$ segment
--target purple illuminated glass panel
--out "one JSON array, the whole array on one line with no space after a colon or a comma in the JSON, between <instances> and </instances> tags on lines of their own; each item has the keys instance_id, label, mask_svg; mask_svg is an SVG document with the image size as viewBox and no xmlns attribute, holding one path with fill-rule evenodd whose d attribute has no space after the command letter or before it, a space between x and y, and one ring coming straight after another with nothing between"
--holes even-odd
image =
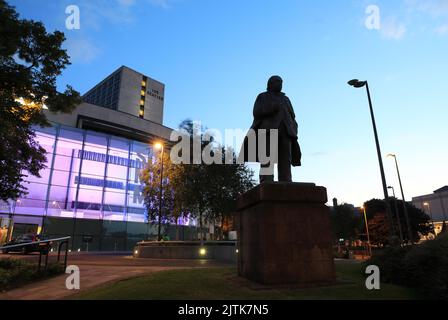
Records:
<instances>
[{"instance_id":1,"label":"purple illuminated glass panel","mask_svg":"<svg viewBox=\"0 0 448 320\"><path fill-rule=\"evenodd\" d=\"M26 178L29 193L26 197L18 200L15 206L15 213L20 214L38 216L50 216L70 218L76 217L82 219L98 219L123 221L146 222L145 206L141 193L139 174L148 158L152 156L152 151L149 146L139 142L89 131L60 126L59 135L56 139L56 127L42 129L36 127L36 139L47 151L47 168L42 170L40 178L31 176ZM187 217L179 219L178 224L183 225L195 225L195 220ZM9 206L1 205L0 212L9 212ZM83 148L83 133L87 134ZM78 199L75 211L76 195Z\"/></svg>"}]
</instances>

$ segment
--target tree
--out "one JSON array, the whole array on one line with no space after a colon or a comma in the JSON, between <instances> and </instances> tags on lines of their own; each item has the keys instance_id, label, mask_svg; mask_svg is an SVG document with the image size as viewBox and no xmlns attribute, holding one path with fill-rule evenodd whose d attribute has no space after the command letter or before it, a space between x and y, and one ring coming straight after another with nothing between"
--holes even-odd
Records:
<instances>
[{"instance_id":1,"label":"tree","mask_svg":"<svg viewBox=\"0 0 448 320\"><path fill-rule=\"evenodd\" d=\"M65 37L63 33L58 31L49 34L42 23L29 20L19 19L17 12L3 0L0 0L0 131L0 199L4 201L18 198L26 193L26 188L22 185L26 173L39 177L39 171L45 167L46 158L45 151L35 139L33 125L48 126L49 122L43 112L44 106L52 112L71 112L80 102L80 95L69 85L63 93L58 92L56 86L56 78L69 63L69 55L61 47Z\"/></svg>"},{"instance_id":2,"label":"tree","mask_svg":"<svg viewBox=\"0 0 448 320\"><path fill-rule=\"evenodd\" d=\"M193 149L194 141L200 141L200 150L203 151L207 144L204 138L204 133L205 129L202 127L197 127L191 119L186 119L179 124L179 129L183 130L188 134L190 150L190 160L188 164L182 164L184 177L181 182L182 186L176 194L182 203L183 208L199 221L199 227L200 239L203 240L203 226L204 220L203 218L208 208L208 203L209 193L213 183L213 178L207 175L210 173L207 169L205 163L195 164L194 161ZM209 139L212 143L213 138Z\"/></svg>"},{"instance_id":3,"label":"tree","mask_svg":"<svg viewBox=\"0 0 448 320\"><path fill-rule=\"evenodd\" d=\"M180 188L182 186L177 182L183 178L182 166L173 164L170 160L169 153L163 152L163 177L162 174L162 157L158 155L148 162L146 166L140 173L140 179L143 185L142 192L147 210L148 221L157 221L158 225L158 230L157 239L161 239L161 231L162 222L175 222L177 227L177 219L183 214L182 205L178 200L176 202L176 187ZM177 193L181 193L178 189Z\"/></svg>"},{"instance_id":4,"label":"tree","mask_svg":"<svg viewBox=\"0 0 448 320\"><path fill-rule=\"evenodd\" d=\"M335 242L340 239L351 240L355 239L358 235L362 224L362 220L359 216L355 216L354 207L348 204L342 204L334 207L331 216L331 222L333 237Z\"/></svg>"},{"instance_id":5,"label":"tree","mask_svg":"<svg viewBox=\"0 0 448 320\"><path fill-rule=\"evenodd\" d=\"M197 128L191 120L187 119L180 124L179 128L184 130L190 135L190 146L192 146L194 140L199 140L201 145L201 151L208 147L208 151L212 156L216 155L220 158L222 163L224 163L226 152L232 155L232 163L226 164L206 164L202 162L199 164L195 164L191 161L190 164L184 165L185 183L182 198L186 208L199 220L200 237L202 241L203 237L203 222L215 223L220 221L221 227L226 219L235 210L235 202L239 194L244 192L253 187L253 172L247 167L241 164L237 164L236 156L232 150L225 148L216 142L213 136L208 135L203 127ZM193 149L190 149L190 159L193 160Z\"/></svg>"},{"instance_id":6,"label":"tree","mask_svg":"<svg viewBox=\"0 0 448 320\"><path fill-rule=\"evenodd\" d=\"M249 190L254 186L253 177L253 171L249 169L243 164L238 164L236 155L230 150L233 160L231 164L226 164L222 165L218 164L214 164L207 166L208 176L213 178L213 183L208 191L208 209L206 220L212 223L219 223L221 226L221 232L220 237L223 238L223 227L226 221L231 220L231 214L235 211L236 205L236 201L239 195ZM226 148L222 147L221 152L223 163L226 151Z\"/></svg>"},{"instance_id":7,"label":"tree","mask_svg":"<svg viewBox=\"0 0 448 320\"><path fill-rule=\"evenodd\" d=\"M206 221L212 223L220 221L222 226L225 219L229 218L234 209L236 199L239 194L248 190L253 186L253 172L243 165L236 163L236 156L233 152L233 164L201 164L186 163L173 165L166 151L164 161L164 173L163 194L162 219L169 221L173 220L177 223L178 217L189 215L198 219L200 239L203 239L203 225ZM160 160L148 164L141 174L141 180L144 184L143 191L149 217L153 219L158 216L158 211L160 183ZM191 120L186 120L181 123L180 128L185 130L191 143L194 139L201 139L201 151L208 145L207 141L213 141L213 139L203 140L203 130L197 130ZM224 158L226 149L216 144L210 149L212 153L219 151ZM193 157L192 149L189 156Z\"/></svg>"},{"instance_id":8,"label":"tree","mask_svg":"<svg viewBox=\"0 0 448 320\"><path fill-rule=\"evenodd\" d=\"M390 241L390 230L386 214L385 201L377 199L371 199L365 203L365 205L371 241L372 244L381 245L388 245ZM432 226L429 225L430 217L425 212L406 201L406 205L410 222L412 233L412 242L417 242L421 236L425 236L432 232ZM400 223L403 231L407 229L403 207L403 200L396 200L398 209ZM396 227L395 229L398 230L398 222L396 218L395 206L391 205L392 212L393 218L394 216L393 222ZM404 241L409 241L407 232L403 232ZM396 199L390 199L390 201L394 201Z\"/></svg>"}]
</instances>

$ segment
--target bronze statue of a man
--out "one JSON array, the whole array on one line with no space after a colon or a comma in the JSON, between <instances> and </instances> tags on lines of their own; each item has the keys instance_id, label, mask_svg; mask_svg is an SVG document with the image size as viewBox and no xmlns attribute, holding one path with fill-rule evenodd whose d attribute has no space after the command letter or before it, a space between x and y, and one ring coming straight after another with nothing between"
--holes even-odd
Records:
<instances>
[{"instance_id":1,"label":"bronze statue of a man","mask_svg":"<svg viewBox=\"0 0 448 320\"><path fill-rule=\"evenodd\" d=\"M273 162L278 164L278 181L283 182L292 182L291 169L291 165L296 166L301 166L301 152L298 140L298 125L295 119L295 114L291 103L289 99L282 91L282 78L278 76L273 76L268 80L267 91L259 94L255 102L253 112L254 120L251 127L251 132L255 133L256 147L254 151L249 141L250 140L249 133L245 138L242 152L244 152L244 161L249 162L251 158L250 155L256 153L256 162L261 162L260 179L260 183L267 181L273 181ZM266 155L269 160L263 160L259 153L260 149L266 152ZM275 137L279 137L274 141Z\"/></svg>"}]
</instances>

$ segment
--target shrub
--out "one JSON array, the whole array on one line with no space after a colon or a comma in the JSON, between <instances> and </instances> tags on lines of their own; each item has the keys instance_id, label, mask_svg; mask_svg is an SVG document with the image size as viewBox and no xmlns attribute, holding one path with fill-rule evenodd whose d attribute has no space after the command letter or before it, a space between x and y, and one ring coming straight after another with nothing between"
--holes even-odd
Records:
<instances>
[{"instance_id":1,"label":"shrub","mask_svg":"<svg viewBox=\"0 0 448 320\"><path fill-rule=\"evenodd\" d=\"M12 269L17 268L24 265L25 263L25 262L21 260L13 259L7 258L9 259L0 259L0 269Z\"/></svg>"},{"instance_id":2,"label":"shrub","mask_svg":"<svg viewBox=\"0 0 448 320\"><path fill-rule=\"evenodd\" d=\"M380 269L382 281L414 288L421 291L426 297L436 299L448 299L448 234L443 234L433 240L429 240L419 245L389 248L378 254L373 256L366 264L370 264L377 265Z\"/></svg>"},{"instance_id":3,"label":"shrub","mask_svg":"<svg viewBox=\"0 0 448 320\"><path fill-rule=\"evenodd\" d=\"M19 260L13 259L0 259L0 290L6 290L25 284L29 282L40 280L51 276L63 273L64 269L62 265L53 263L48 264L47 269L45 270L38 271L36 265L31 263Z\"/></svg>"}]
</instances>

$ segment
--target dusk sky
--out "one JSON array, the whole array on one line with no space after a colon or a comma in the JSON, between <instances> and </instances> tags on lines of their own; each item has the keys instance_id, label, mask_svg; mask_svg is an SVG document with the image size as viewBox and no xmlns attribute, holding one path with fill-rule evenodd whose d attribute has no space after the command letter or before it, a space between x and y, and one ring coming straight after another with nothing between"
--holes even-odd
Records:
<instances>
[{"instance_id":1,"label":"dusk sky","mask_svg":"<svg viewBox=\"0 0 448 320\"><path fill-rule=\"evenodd\" d=\"M387 0L382 1L326 0L291 1L283 0L67 0L9 0L23 18L43 21L48 30L60 30L66 33L66 44L72 63L59 79L60 90L68 83L83 93L121 65L125 65L166 84L164 125L174 128L185 118L202 121L203 125L221 130L238 128L247 129L251 125L253 104L257 94L265 90L268 77L276 73L284 79L284 91L292 101L299 125L299 141L303 151L302 167L293 169L293 180L303 182L312 182L327 187L329 199L337 197L339 201L358 205L374 197L383 198L373 133L365 90L349 87L346 82L353 78L369 80L388 184L399 190L393 159L385 157L389 153L397 153L406 198L430 193L434 190L448 184L448 0ZM65 12L67 5L77 5L80 10L80 30L67 30L65 21L68 16ZM380 14L380 29L369 29L364 25L367 18L366 7L376 4Z\"/></svg>"}]
</instances>

